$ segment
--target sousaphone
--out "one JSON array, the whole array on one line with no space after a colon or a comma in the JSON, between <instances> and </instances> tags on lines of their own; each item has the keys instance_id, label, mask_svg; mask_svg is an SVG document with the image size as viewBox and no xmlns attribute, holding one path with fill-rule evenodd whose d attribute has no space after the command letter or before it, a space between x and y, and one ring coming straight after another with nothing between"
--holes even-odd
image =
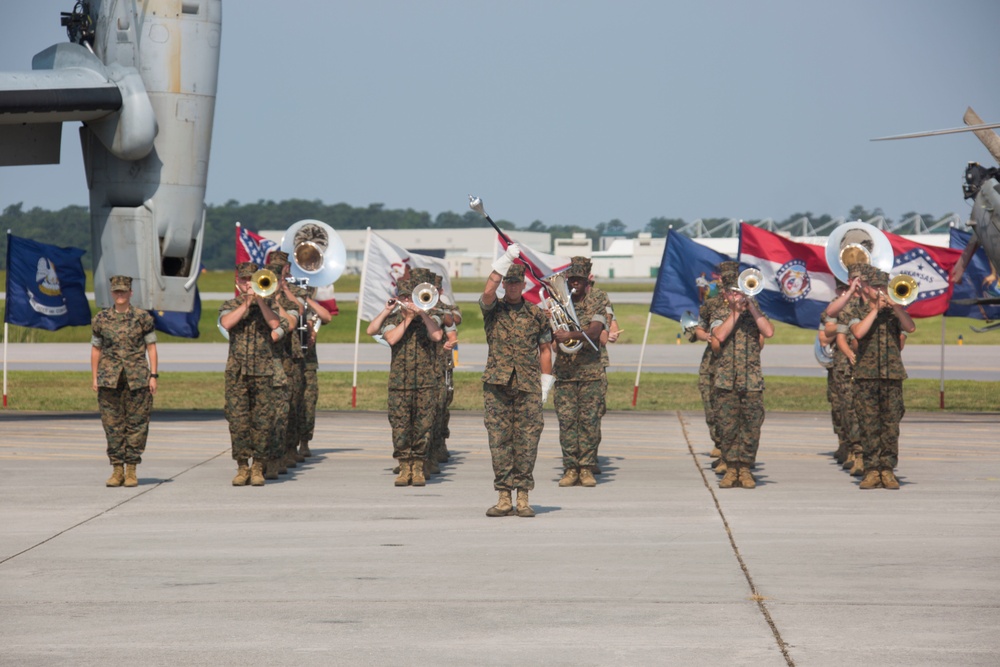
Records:
<instances>
[{"instance_id":1,"label":"sousaphone","mask_svg":"<svg viewBox=\"0 0 1000 667\"><path fill-rule=\"evenodd\" d=\"M825 259L832 273L844 283L849 283L848 265L858 263L872 265L887 273L892 269L894 262L894 255L890 242L884 233L872 225L859 221L840 224L828 237Z\"/></svg>"},{"instance_id":2,"label":"sousaphone","mask_svg":"<svg viewBox=\"0 0 1000 667\"><path fill-rule=\"evenodd\" d=\"M334 283L342 274L346 266L346 248L342 240L332 227L318 220L306 219L295 223L289 227L282 238L280 249L288 254L291 276L300 279L307 279L310 286L321 287Z\"/></svg>"}]
</instances>

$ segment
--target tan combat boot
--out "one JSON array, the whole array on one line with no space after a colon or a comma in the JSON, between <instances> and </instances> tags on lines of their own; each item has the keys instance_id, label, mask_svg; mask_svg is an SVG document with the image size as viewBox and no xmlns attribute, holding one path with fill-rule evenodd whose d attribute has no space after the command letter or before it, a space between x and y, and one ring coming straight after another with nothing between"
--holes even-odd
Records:
<instances>
[{"instance_id":1,"label":"tan combat boot","mask_svg":"<svg viewBox=\"0 0 1000 667\"><path fill-rule=\"evenodd\" d=\"M854 464L855 459L856 455L853 450L849 450L843 463L842 464L842 468L846 470L851 470Z\"/></svg>"},{"instance_id":2,"label":"tan combat boot","mask_svg":"<svg viewBox=\"0 0 1000 667\"><path fill-rule=\"evenodd\" d=\"M731 466L727 466L725 473L719 483L719 488L732 488L737 481L738 477L738 468L735 464Z\"/></svg>"},{"instance_id":3,"label":"tan combat boot","mask_svg":"<svg viewBox=\"0 0 1000 667\"><path fill-rule=\"evenodd\" d=\"M491 517L500 517L510 515L513 511L511 499L511 490L500 490L497 504L489 508L486 512L486 516Z\"/></svg>"},{"instance_id":4,"label":"tan combat boot","mask_svg":"<svg viewBox=\"0 0 1000 667\"><path fill-rule=\"evenodd\" d=\"M125 477L123 485L125 487L134 487L138 486L136 470L136 464L126 464L125 469Z\"/></svg>"},{"instance_id":5,"label":"tan combat boot","mask_svg":"<svg viewBox=\"0 0 1000 667\"><path fill-rule=\"evenodd\" d=\"M528 491L524 489L517 489L516 510L517 516L527 518L534 517L535 513L528 501Z\"/></svg>"},{"instance_id":6,"label":"tan combat boot","mask_svg":"<svg viewBox=\"0 0 1000 667\"><path fill-rule=\"evenodd\" d=\"M721 450L717 447L715 447L711 450L710 455L710 457L714 459L721 458L722 454Z\"/></svg>"},{"instance_id":7,"label":"tan combat boot","mask_svg":"<svg viewBox=\"0 0 1000 667\"><path fill-rule=\"evenodd\" d=\"M865 472L864 463L862 455L856 453L850 472L850 476L861 477Z\"/></svg>"},{"instance_id":8,"label":"tan combat boot","mask_svg":"<svg viewBox=\"0 0 1000 667\"><path fill-rule=\"evenodd\" d=\"M586 467L584 467L579 470L579 481L582 487L595 487L597 483L590 469Z\"/></svg>"},{"instance_id":9,"label":"tan combat boot","mask_svg":"<svg viewBox=\"0 0 1000 667\"><path fill-rule=\"evenodd\" d=\"M756 481L752 474L751 470L749 466L740 466L738 473L738 480L741 487L751 489L756 487Z\"/></svg>"},{"instance_id":10,"label":"tan combat boot","mask_svg":"<svg viewBox=\"0 0 1000 667\"><path fill-rule=\"evenodd\" d=\"M724 475L727 471L727 466L726 462L720 459L718 463L713 470L716 474L720 475Z\"/></svg>"},{"instance_id":11,"label":"tan combat boot","mask_svg":"<svg viewBox=\"0 0 1000 667\"><path fill-rule=\"evenodd\" d=\"M260 461L254 458L250 473L250 484L253 486L264 486L265 480L263 473L263 461Z\"/></svg>"},{"instance_id":12,"label":"tan combat boot","mask_svg":"<svg viewBox=\"0 0 1000 667\"><path fill-rule=\"evenodd\" d=\"M248 460L244 459L238 459L238 470L236 475L232 481L232 486L245 486L248 482L250 478L250 470Z\"/></svg>"},{"instance_id":13,"label":"tan combat boot","mask_svg":"<svg viewBox=\"0 0 1000 667\"><path fill-rule=\"evenodd\" d=\"M399 473L397 477L394 481L395 486L400 487L409 485L411 480L411 465L409 461L403 460L399 460Z\"/></svg>"},{"instance_id":14,"label":"tan combat boot","mask_svg":"<svg viewBox=\"0 0 1000 667\"><path fill-rule=\"evenodd\" d=\"M901 487L891 468L886 468L881 471L881 478L882 486L887 489L897 490Z\"/></svg>"},{"instance_id":15,"label":"tan combat boot","mask_svg":"<svg viewBox=\"0 0 1000 667\"><path fill-rule=\"evenodd\" d=\"M426 479L424 473L424 465L425 461L421 458L416 460L412 461L411 478L411 484L414 486L426 486Z\"/></svg>"},{"instance_id":16,"label":"tan combat boot","mask_svg":"<svg viewBox=\"0 0 1000 667\"><path fill-rule=\"evenodd\" d=\"M579 470L574 468L565 470L564 474L558 483L558 486L563 487L570 487L576 485L580 478Z\"/></svg>"},{"instance_id":17,"label":"tan combat boot","mask_svg":"<svg viewBox=\"0 0 1000 667\"><path fill-rule=\"evenodd\" d=\"M312 457L312 453L308 445L308 441L304 440L300 442L299 449L299 454L305 459Z\"/></svg>"},{"instance_id":18,"label":"tan combat boot","mask_svg":"<svg viewBox=\"0 0 1000 667\"><path fill-rule=\"evenodd\" d=\"M279 467L277 462L269 458L264 464L264 476L265 480L275 480L279 479L279 472L278 474Z\"/></svg>"},{"instance_id":19,"label":"tan combat boot","mask_svg":"<svg viewBox=\"0 0 1000 667\"><path fill-rule=\"evenodd\" d=\"M868 470L865 474L864 478L859 485L859 488L863 490L878 488L882 486L880 473L877 469Z\"/></svg>"},{"instance_id":20,"label":"tan combat boot","mask_svg":"<svg viewBox=\"0 0 1000 667\"><path fill-rule=\"evenodd\" d=\"M432 458L428 458L424 460L424 470L425 476L431 474L440 474L440 468L437 462Z\"/></svg>"},{"instance_id":21,"label":"tan combat boot","mask_svg":"<svg viewBox=\"0 0 1000 667\"><path fill-rule=\"evenodd\" d=\"M106 484L107 487L120 487L124 482L125 477L124 468L124 464L113 464L113 474L107 479Z\"/></svg>"}]
</instances>

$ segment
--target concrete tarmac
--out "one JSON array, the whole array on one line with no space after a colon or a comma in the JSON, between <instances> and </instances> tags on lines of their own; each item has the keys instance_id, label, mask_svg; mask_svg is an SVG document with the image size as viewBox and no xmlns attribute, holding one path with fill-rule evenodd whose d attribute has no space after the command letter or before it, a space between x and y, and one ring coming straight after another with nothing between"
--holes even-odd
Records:
<instances>
[{"instance_id":1,"label":"concrete tarmac","mask_svg":"<svg viewBox=\"0 0 1000 667\"><path fill-rule=\"evenodd\" d=\"M1000 414L908 413L901 427L900 491L863 490L829 456L836 443L827 413L770 414L764 424L756 490L720 490L708 466L709 441L702 413L609 413L604 422L598 487L557 488L560 465L556 416L548 410L531 496L537 518L487 518L483 513L496 499L482 415L457 412L452 415L451 462L423 488L394 488L388 422L382 413L321 413L311 460L263 488L233 487L227 425L220 413L155 413L137 489L103 487L110 470L97 414L0 413L0 515L0 665L630 665L997 665L1000 661Z\"/></svg>"}]
</instances>

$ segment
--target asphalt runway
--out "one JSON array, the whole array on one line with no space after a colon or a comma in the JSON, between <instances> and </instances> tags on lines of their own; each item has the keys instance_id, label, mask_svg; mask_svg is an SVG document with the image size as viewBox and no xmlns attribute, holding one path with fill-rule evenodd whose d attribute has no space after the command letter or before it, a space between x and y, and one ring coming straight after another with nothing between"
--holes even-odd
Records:
<instances>
[{"instance_id":1,"label":"asphalt runway","mask_svg":"<svg viewBox=\"0 0 1000 667\"><path fill-rule=\"evenodd\" d=\"M8 352L9 370L64 370L89 371L91 346L86 343L11 343ZM164 373L188 371L224 372L228 348L225 343L161 343L157 345L160 371ZM945 380L962 379L984 381L1000 381L1000 345L982 346L945 345ZM826 377L826 371L818 365L811 345L766 345L762 353L764 375L818 377ZM697 373L704 347L700 345L659 344L647 346L642 361L642 373ZM939 379L941 375L941 346L911 345L904 348L903 357L909 377L917 379ZM351 344L320 344L318 350L321 371L352 371L354 366L355 346ZM390 352L387 347L376 344L358 345L358 367L360 371L389 370ZM641 345L614 345L609 350L612 364L608 370L635 373L642 353ZM458 371L481 372L486 363L487 347L484 343L459 345Z\"/></svg>"},{"instance_id":2,"label":"asphalt runway","mask_svg":"<svg viewBox=\"0 0 1000 667\"><path fill-rule=\"evenodd\" d=\"M1000 414L907 413L902 425L900 491L863 490L829 457L835 443L827 413L773 414L764 422L756 490L719 490L709 465L707 431L701 413L610 413L605 417L598 487L558 488L560 468L556 415L548 410L531 498L537 518L486 518L484 512L496 499L482 415L456 412L452 418L452 461L424 488L394 488L388 422L382 413L320 413L313 459L263 488L232 487L227 425L220 413L155 413L137 489L109 489L102 428L96 414L0 413L0 512L0 665L577 665L997 665L1000 659Z\"/></svg>"}]
</instances>

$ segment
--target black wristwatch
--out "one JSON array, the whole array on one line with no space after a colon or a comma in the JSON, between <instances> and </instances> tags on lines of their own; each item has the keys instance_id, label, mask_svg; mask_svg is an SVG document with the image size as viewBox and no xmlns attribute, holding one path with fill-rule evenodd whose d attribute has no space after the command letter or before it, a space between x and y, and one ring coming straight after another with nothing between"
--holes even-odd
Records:
<instances>
[{"instance_id":1,"label":"black wristwatch","mask_svg":"<svg viewBox=\"0 0 1000 667\"><path fill-rule=\"evenodd\" d=\"M151 373L150 377L158 379L159 376L158 373Z\"/></svg>"}]
</instances>

